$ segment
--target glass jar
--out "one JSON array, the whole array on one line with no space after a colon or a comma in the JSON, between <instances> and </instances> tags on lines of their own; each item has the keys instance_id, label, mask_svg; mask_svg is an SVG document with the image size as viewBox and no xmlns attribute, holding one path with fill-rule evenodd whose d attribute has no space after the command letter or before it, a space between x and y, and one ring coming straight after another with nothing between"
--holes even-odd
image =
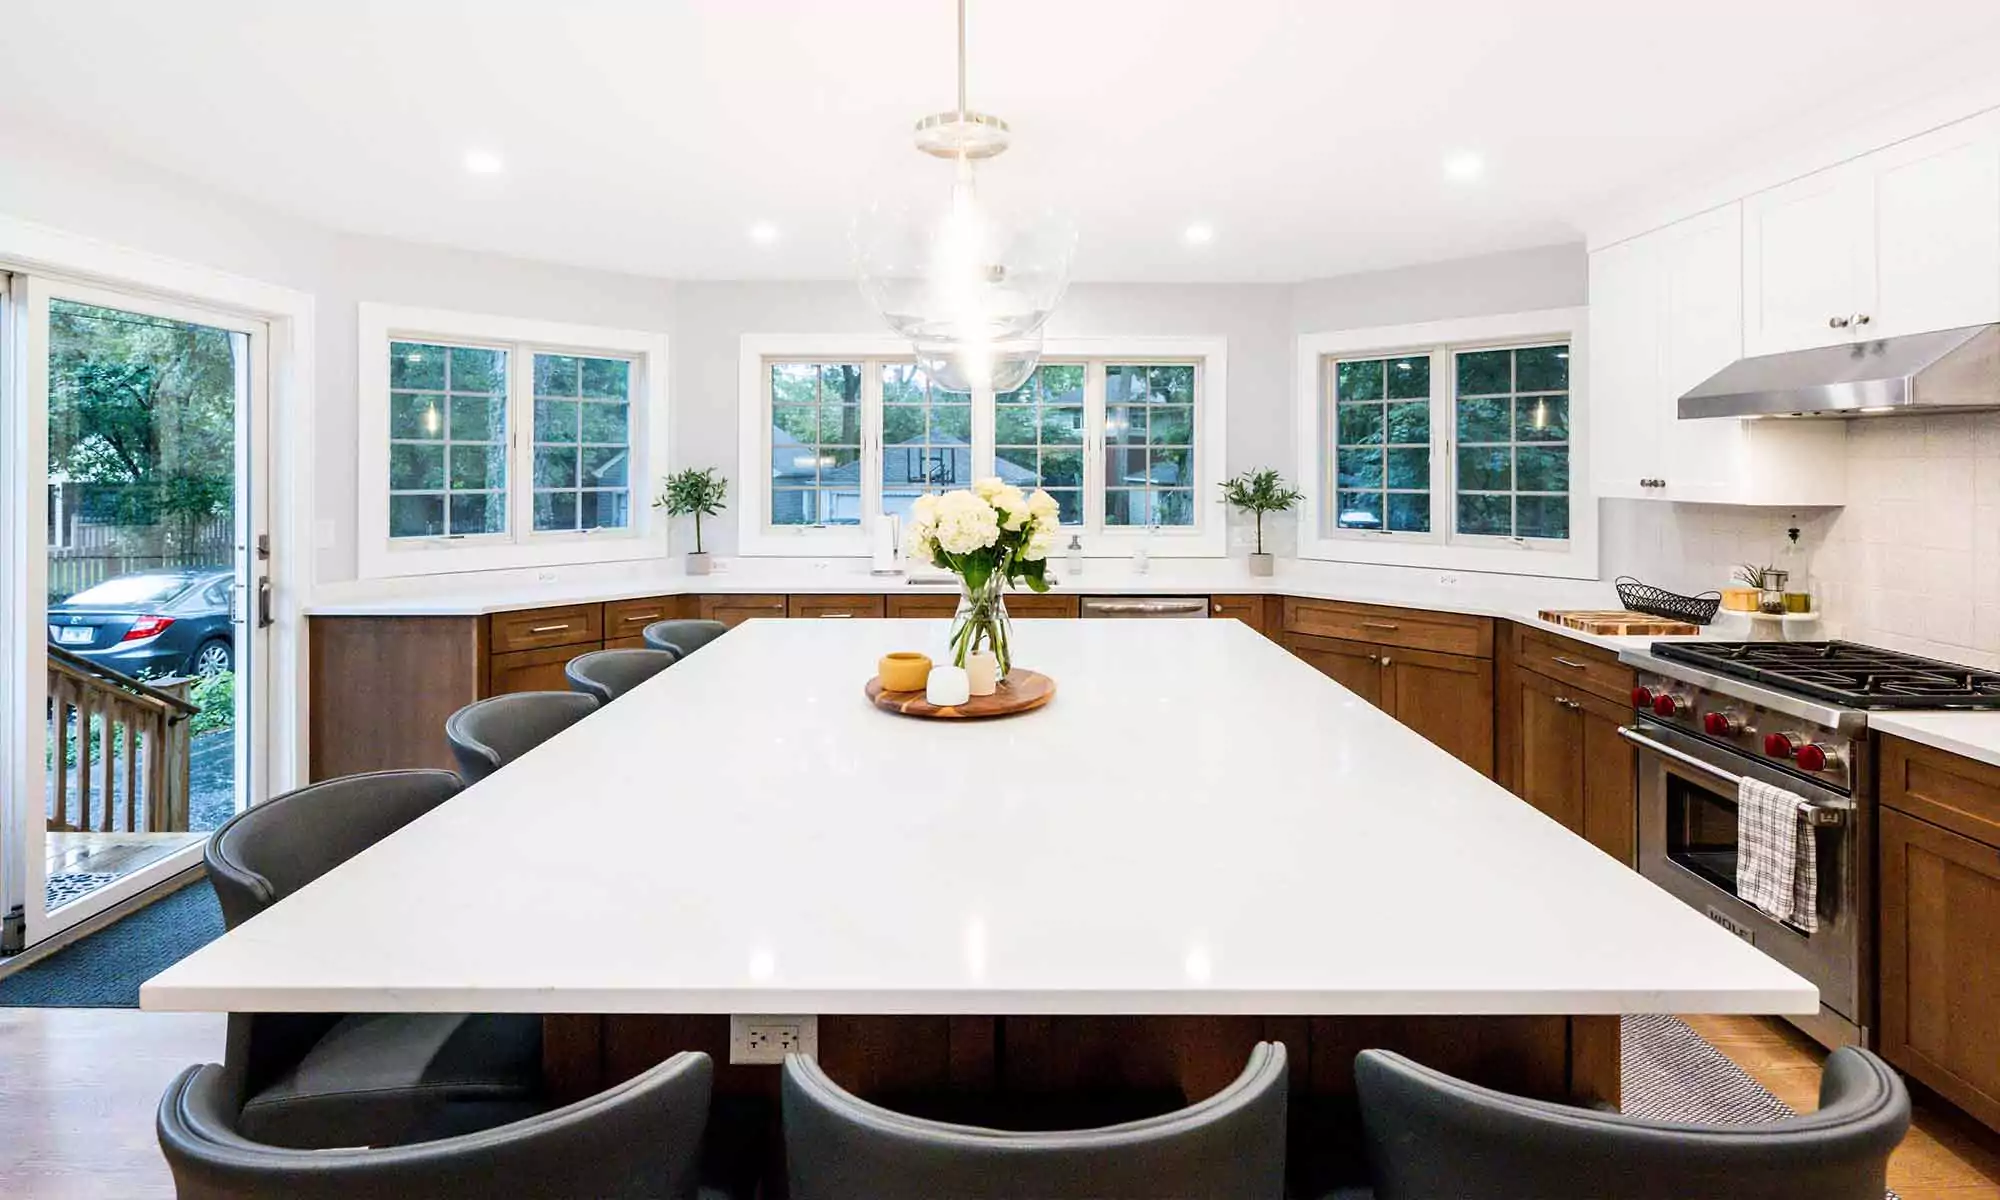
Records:
<instances>
[{"instance_id":1,"label":"glass jar","mask_svg":"<svg viewBox=\"0 0 2000 1200\"><path fill-rule=\"evenodd\" d=\"M949 658L953 665L964 668L970 654L982 650L991 650L997 662L996 681L1005 681L1011 667L1011 625L1004 600L1006 581L1003 575L995 571L976 589L960 576L961 595L950 629L948 644Z\"/></svg>"}]
</instances>

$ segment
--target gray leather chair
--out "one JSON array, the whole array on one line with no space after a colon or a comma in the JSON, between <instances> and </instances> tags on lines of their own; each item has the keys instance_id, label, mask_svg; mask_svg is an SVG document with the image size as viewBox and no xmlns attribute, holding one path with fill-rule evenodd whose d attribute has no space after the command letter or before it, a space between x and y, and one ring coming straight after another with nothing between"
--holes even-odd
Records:
<instances>
[{"instance_id":1,"label":"gray leather chair","mask_svg":"<svg viewBox=\"0 0 2000 1200\"><path fill-rule=\"evenodd\" d=\"M694 619L670 619L648 625L641 633L648 646L658 650L669 650L684 658L710 643L728 631L728 627L719 621Z\"/></svg>"},{"instance_id":2,"label":"gray leather chair","mask_svg":"<svg viewBox=\"0 0 2000 1200\"><path fill-rule=\"evenodd\" d=\"M1286 1054L1281 1044L1263 1043L1254 1050L1244 1071L1231 1085L1206 1100L1163 1116L1095 1129L1060 1132L1014 1132L945 1123L898 1114L860 1100L835 1085L810 1058L790 1056L784 1067L781 1104L792 1200L921 1200L948 1196L958 1200L1152 1200L1171 1196L1180 1200L1278 1200L1284 1193L1286 1120Z\"/></svg>"},{"instance_id":3,"label":"gray leather chair","mask_svg":"<svg viewBox=\"0 0 2000 1200\"><path fill-rule=\"evenodd\" d=\"M588 652L570 660L565 667L565 674L572 691L594 697L601 704L607 704L674 664L680 656L674 651L650 649L622 648Z\"/></svg>"},{"instance_id":4,"label":"gray leather chair","mask_svg":"<svg viewBox=\"0 0 2000 1200\"><path fill-rule=\"evenodd\" d=\"M500 1127L416 1145L394 1147L303 1150L268 1146L244 1136L222 1067L190 1066L168 1088L157 1111L157 1134L181 1200L482 1200L589 1197L611 1200L691 1200L699 1194L697 1171L711 1088L712 1064L704 1053L681 1053L627 1082L586 1100Z\"/></svg>"},{"instance_id":5,"label":"gray leather chair","mask_svg":"<svg viewBox=\"0 0 2000 1200\"><path fill-rule=\"evenodd\" d=\"M491 697L470 704L452 714L446 721L445 735L466 782L476 783L594 712L599 706L596 697L574 692L522 692Z\"/></svg>"},{"instance_id":6,"label":"gray leather chair","mask_svg":"<svg viewBox=\"0 0 2000 1200\"><path fill-rule=\"evenodd\" d=\"M1543 1200L1548 1197L1590 1197L1594 1200L1880 1200L1885 1193L1887 1161L1911 1123L1909 1099L1902 1082L1883 1061L1862 1049L1837 1050L1825 1063L1818 1111L1779 1122L1734 1126L1665 1123L1514 1097L1460 1081L1393 1053L1371 1050L1358 1055L1354 1070L1374 1195L1379 1200Z\"/></svg>"},{"instance_id":7,"label":"gray leather chair","mask_svg":"<svg viewBox=\"0 0 2000 1200\"><path fill-rule=\"evenodd\" d=\"M239 1129L258 1142L302 1148L367 1144L390 1145L452 1135L512 1121L541 1111L541 1023L535 1015L262 1013L230 1015L224 1056ZM211 835L204 857L227 927L234 928L463 790L462 780L446 771L405 769L331 779L282 795L237 814Z\"/></svg>"}]
</instances>

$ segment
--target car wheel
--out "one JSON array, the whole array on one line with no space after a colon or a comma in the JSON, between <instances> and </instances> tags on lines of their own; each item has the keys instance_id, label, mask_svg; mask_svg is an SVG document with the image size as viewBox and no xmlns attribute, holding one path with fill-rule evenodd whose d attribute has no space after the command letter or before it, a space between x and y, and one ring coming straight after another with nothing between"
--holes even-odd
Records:
<instances>
[{"instance_id":1,"label":"car wheel","mask_svg":"<svg viewBox=\"0 0 2000 1200\"><path fill-rule=\"evenodd\" d=\"M230 672L233 668L233 649L228 641L217 639L203 643L190 661L189 674L197 676L205 676Z\"/></svg>"}]
</instances>

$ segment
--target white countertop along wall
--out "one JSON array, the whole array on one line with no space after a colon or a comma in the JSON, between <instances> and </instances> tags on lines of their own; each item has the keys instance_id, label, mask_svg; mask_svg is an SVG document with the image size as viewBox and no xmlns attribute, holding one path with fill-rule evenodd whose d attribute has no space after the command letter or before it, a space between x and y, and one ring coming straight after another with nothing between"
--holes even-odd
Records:
<instances>
[{"instance_id":1,"label":"white countertop along wall","mask_svg":"<svg viewBox=\"0 0 2000 1200\"><path fill-rule=\"evenodd\" d=\"M446 1011L965 1014L1418 1014L1807 1013L1818 1003L1813 986L1281 649L1235 622L1039 622L1016 637L1022 660L1059 681L1054 702L1034 713L990 722L922 722L874 709L861 690L880 653L937 640L944 621L750 621L146 983L144 1008L240 1011ZM641 870L605 869L604 839L656 851Z\"/></svg>"}]
</instances>

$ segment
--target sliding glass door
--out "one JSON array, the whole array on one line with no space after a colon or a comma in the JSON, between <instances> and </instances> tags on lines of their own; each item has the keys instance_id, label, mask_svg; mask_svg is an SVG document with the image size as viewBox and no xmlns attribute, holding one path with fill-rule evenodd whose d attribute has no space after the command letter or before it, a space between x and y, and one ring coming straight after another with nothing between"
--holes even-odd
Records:
<instances>
[{"instance_id":1,"label":"sliding glass door","mask_svg":"<svg viewBox=\"0 0 2000 1200\"><path fill-rule=\"evenodd\" d=\"M9 534L6 638L16 646L7 657L7 900L20 911L8 940L32 944L196 862L206 834L261 793L264 575L269 549L264 512L268 334L265 324L186 305L18 275L9 290L10 349L17 358L8 389L5 495Z\"/></svg>"}]
</instances>

